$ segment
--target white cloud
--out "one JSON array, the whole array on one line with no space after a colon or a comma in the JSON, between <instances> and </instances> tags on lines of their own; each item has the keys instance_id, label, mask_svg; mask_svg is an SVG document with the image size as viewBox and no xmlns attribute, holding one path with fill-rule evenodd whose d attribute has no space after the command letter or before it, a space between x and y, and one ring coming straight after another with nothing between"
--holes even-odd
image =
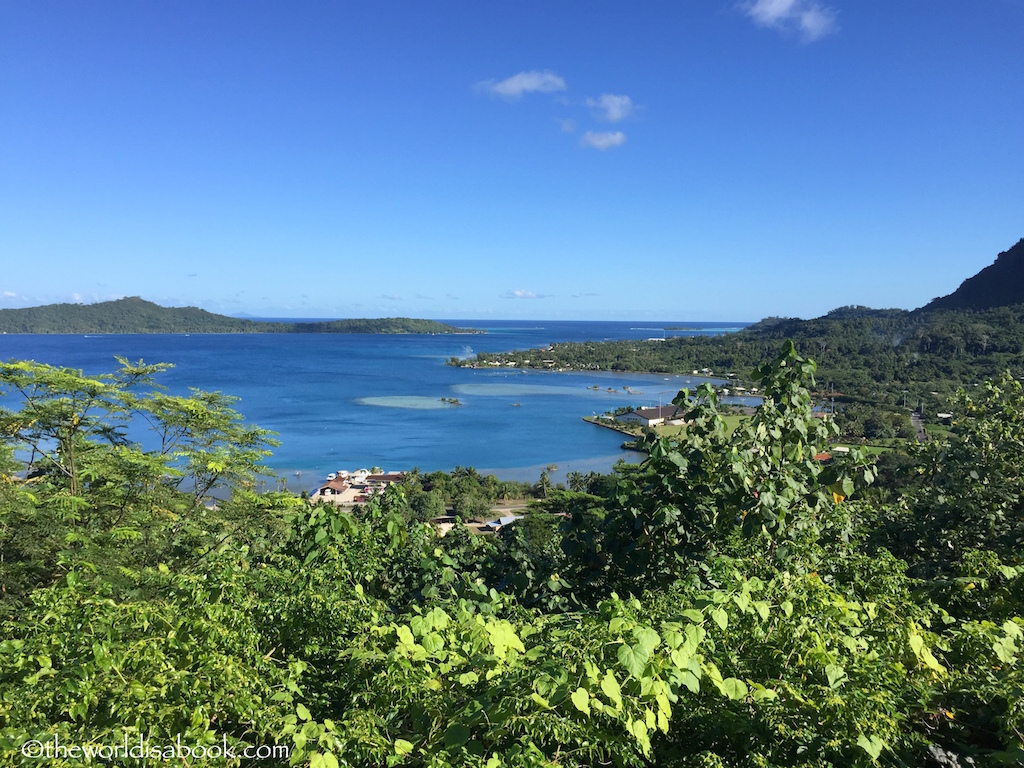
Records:
<instances>
[{"instance_id":1,"label":"white cloud","mask_svg":"<svg viewBox=\"0 0 1024 768\"><path fill-rule=\"evenodd\" d=\"M3 298L18 298L18 294L14 292L9 291L5 291L1 294Z\"/></svg>"},{"instance_id":2,"label":"white cloud","mask_svg":"<svg viewBox=\"0 0 1024 768\"><path fill-rule=\"evenodd\" d=\"M562 131L567 133L571 133L575 132L576 128L576 122L572 119L567 118L565 119L560 119L559 121Z\"/></svg>"},{"instance_id":3,"label":"white cloud","mask_svg":"<svg viewBox=\"0 0 1024 768\"><path fill-rule=\"evenodd\" d=\"M610 122L617 122L627 117L633 110L635 106L629 96L606 93L601 95L598 99L589 98L585 101L589 107L600 113L603 118Z\"/></svg>"},{"instance_id":4,"label":"white cloud","mask_svg":"<svg viewBox=\"0 0 1024 768\"><path fill-rule=\"evenodd\" d=\"M582 135L581 142L582 146L594 148L602 151L625 144L626 136L623 132L601 132L587 131Z\"/></svg>"},{"instance_id":5,"label":"white cloud","mask_svg":"<svg viewBox=\"0 0 1024 768\"><path fill-rule=\"evenodd\" d=\"M508 99L516 99L527 93L549 93L566 90L567 86L565 81L561 76L549 71L542 71L532 70L522 72L500 81L489 80L477 83L477 89Z\"/></svg>"},{"instance_id":6,"label":"white cloud","mask_svg":"<svg viewBox=\"0 0 1024 768\"><path fill-rule=\"evenodd\" d=\"M531 291L519 289L521 290L511 290L502 295L501 298L518 299L540 299L545 298L544 295L535 293Z\"/></svg>"},{"instance_id":7,"label":"white cloud","mask_svg":"<svg viewBox=\"0 0 1024 768\"><path fill-rule=\"evenodd\" d=\"M784 30L798 30L806 42L814 41L838 30L837 13L834 9L811 0L756 0L743 5L747 15L759 25Z\"/></svg>"}]
</instances>

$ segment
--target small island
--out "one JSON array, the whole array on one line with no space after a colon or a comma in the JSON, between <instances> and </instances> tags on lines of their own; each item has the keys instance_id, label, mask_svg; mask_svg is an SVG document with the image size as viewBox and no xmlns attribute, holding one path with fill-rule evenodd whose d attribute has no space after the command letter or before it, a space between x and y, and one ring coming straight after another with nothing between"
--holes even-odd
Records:
<instances>
[{"instance_id":1,"label":"small island","mask_svg":"<svg viewBox=\"0 0 1024 768\"><path fill-rule=\"evenodd\" d=\"M89 304L57 304L19 309L0 309L0 333L21 334L75 334L224 333L423 334L450 334L483 333L475 329L460 328L432 320L405 318L349 319L310 322L287 322L261 321L228 317L194 307L164 307L137 297L127 297L119 300Z\"/></svg>"}]
</instances>

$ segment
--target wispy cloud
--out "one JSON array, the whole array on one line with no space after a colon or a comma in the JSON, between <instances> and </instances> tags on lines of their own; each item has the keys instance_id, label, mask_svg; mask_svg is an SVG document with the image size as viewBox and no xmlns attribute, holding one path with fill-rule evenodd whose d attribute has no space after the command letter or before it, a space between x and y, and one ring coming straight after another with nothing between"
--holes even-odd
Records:
<instances>
[{"instance_id":1,"label":"wispy cloud","mask_svg":"<svg viewBox=\"0 0 1024 768\"><path fill-rule=\"evenodd\" d=\"M500 296L501 298L512 299L542 299L546 297L542 294L538 294L534 292L520 289L521 290L510 290Z\"/></svg>"},{"instance_id":2,"label":"wispy cloud","mask_svg":"<svg viewBox=\"0 0 1024 768\"><path fill-rule=\"evenodd\" d=\"M837 12L832 8L812 0L756 0L741 5L748 16L761 26L788 31L798 31L805 41L812 42L838 30Z\"/></svg>"},{"instance_id":3,"label":"wispy cloud","mask_svg":"<svg viewBox=\"0 0 1024 768\"><path fill-rule=\"evenodd\" d=\"M575 120L568 118L563 119L559 119L559 123L562 131L567 133L571 133L575 132L577 126Z\"/></svg>"},{"instance_id":4,"label":"wispy cloud","mask_svg":"<svg viewBox=\"0 0 1024 768\"><path fill-rule=\"evenodd\" d=\"M522 72L500 81L489 80L480 82L476 86L478 90L508 99L517 99L528 93L551 93L566 90L567 84L561 76L549 71L530 70Z\"/></svg>"},{"instance_id":5,"label":"wispy cloud","mask_svg":"<svg viewBox=\"0 0 1024 768\"><path fill-rule=\"evenodd\" d=\"M626 135L622 132L602 132L588 131L583 134L580 142L582 146L597 149L603 151L622 145L626 142Z\"/></svg>"},{"instance_id":6,"label":"wispy cloud","mask_svg":"<svg viewBox=\"0 0 1024 768\"><path fill-rule=\"evenodd\" d=\"M381 294L379 298L391 301L399 301L403 298L397 294Z\"/></svg>"},{"instance_id":7,"label":"wispy cloud","mask_svg":"<svg viewBox=\"0 0 1024 768\"><path fill-rule=\"evenodd\" d=\"M633 112L635 105L629 96L606 93L595 99L589 97L586 101L587 106L592 108L602 118L610 122L617 122L626 118Z\"/></svg>"}]
</instances>

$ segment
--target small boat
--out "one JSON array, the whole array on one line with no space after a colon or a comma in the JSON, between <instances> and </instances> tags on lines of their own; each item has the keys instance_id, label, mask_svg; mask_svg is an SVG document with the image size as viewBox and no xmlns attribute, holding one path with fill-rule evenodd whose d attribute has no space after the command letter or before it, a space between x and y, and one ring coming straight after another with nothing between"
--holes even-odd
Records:
<instances>
[{"instance_id":1,"label":"small boat","mask_svg":"<svg viewBox=\"0 0 1024 768\"><path fill-rule=\"evenodd\" d=\"M521 402L518 402L518 401L511 404L512 407L519 407L521 406Z\"/></svg>"},{"instance_id":2,"label":"small boat","mask_svg":"<svg viewBox=\"0 0 1024 768\"><path fill-rule=\"evenodd\" d=\"M330 481L334 480L337 478L337 474L333 472L327 475L327 480Z\"/></svg>"}]
</instances>

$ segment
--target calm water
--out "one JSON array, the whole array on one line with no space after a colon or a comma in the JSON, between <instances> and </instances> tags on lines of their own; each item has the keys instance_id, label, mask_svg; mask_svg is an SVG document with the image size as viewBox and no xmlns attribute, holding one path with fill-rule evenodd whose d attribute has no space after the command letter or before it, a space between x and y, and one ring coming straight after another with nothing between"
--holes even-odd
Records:
<instances>
[{"instance_id":1,"label":"calm water","mask_svg":"<svg viewBox=\"0 0 1024 768\"><path fill-rule=\"evenodd\" d=\"M486 335L150 335L52 336L0 335L0 359L26 359L79 369L90 375L115 369L114 355L176 365L158 380L173 393L187 393L190 386L239 396L236 409L251 422L278 433L281 444L267 464L287 478L291 489L313 488L328 471L377 465L390 470L417 466L426 471L469 465L507 479L535 480L546 465L558 464L557 478L570 471L607 471L619 457L636 462L637 454L620 450L622 435L583 422L581 417L628 405L668 403L680 388L704 381L695 377L624 374L461 369L443 365L449 357L540 346L559 341L641 338L716 333L742 328L743 323L515 322L448 321L454 324L485 329ZM703 329L665 332L665 325ZM458 398L462 406L447 406L440 398Z\"/></svg>"}]
</instances>

